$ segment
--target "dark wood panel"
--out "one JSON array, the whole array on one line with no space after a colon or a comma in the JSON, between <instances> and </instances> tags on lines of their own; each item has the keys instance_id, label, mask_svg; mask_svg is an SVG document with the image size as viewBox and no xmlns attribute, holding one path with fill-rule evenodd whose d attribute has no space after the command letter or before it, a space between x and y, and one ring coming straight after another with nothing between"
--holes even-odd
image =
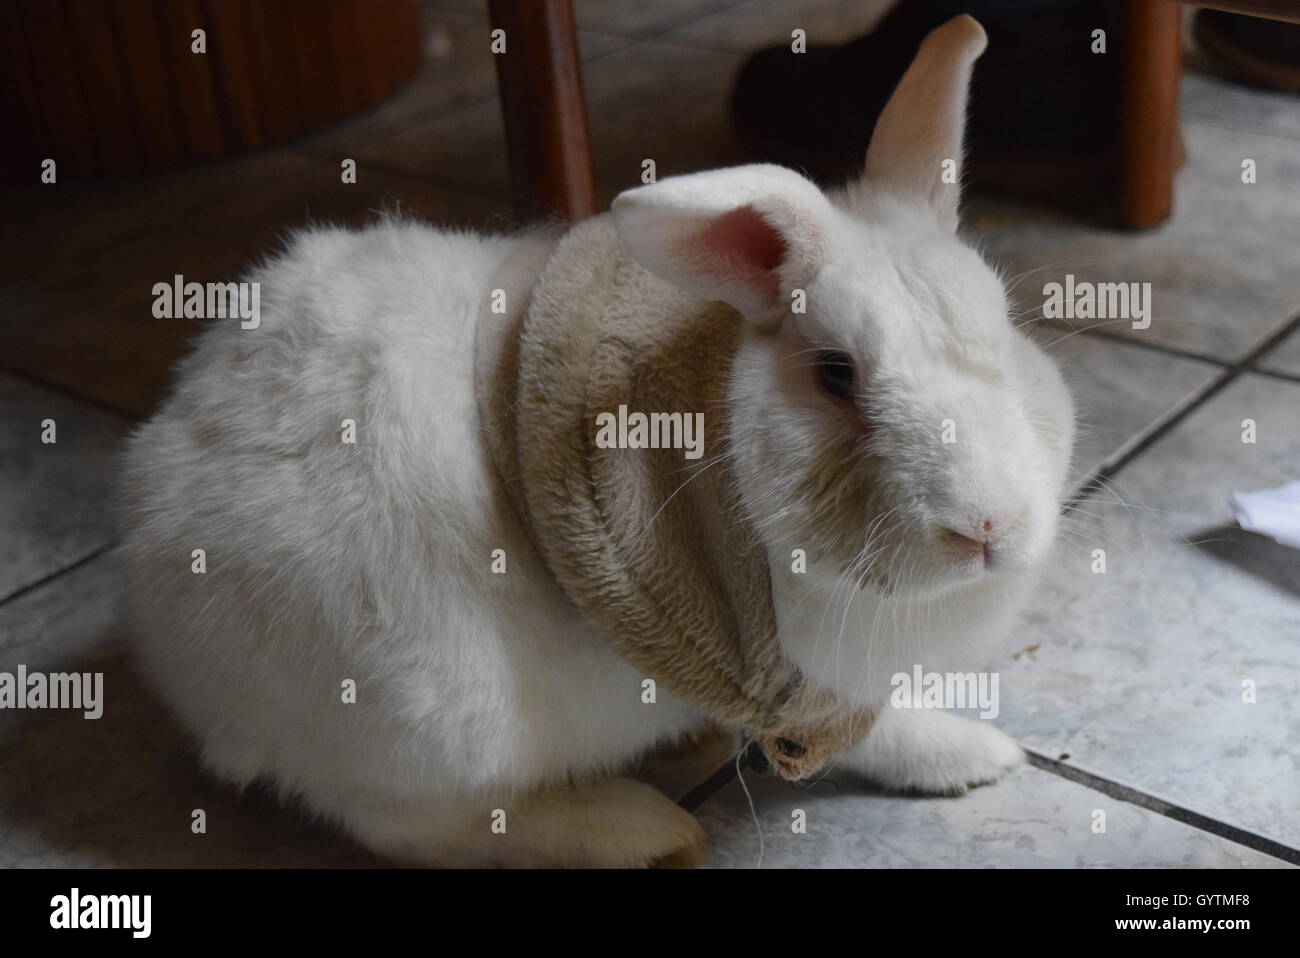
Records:
<instances>
[{"instance_id":1,"label":"dark wood panel","mask_svg":"<svg viewBox=\"0 0 1300 958\"><path fill-rule=\"evenodd\" d=\"M418 70L421 52L419 0L64 0L9 0L0 11L0 79L4 85L3 121L9 134L1 148L0 169L8 182L38 179L42 158L57 160L60 179L156 169L270 143L341 118L394 91ZM192 31L206 32L206 53L192 53Z\"/></svg>"},{"instance_id":2,"label":"dark wood panel","mask_svg":"<svg viewBox=\"0 0 1300 958\"><path fill-rule=\"evenodd\" d=\"M112 45L111 10L106 4L94 3L71 5L65 2L64 9L73 62L76 66L81 94L89 117L112 116L121 117L130 116L130 102L127 92L126 77L117 51ZM141 159L134 123L105 124L91 121L95 133L90 145L97 167L111 173L134 172L141 167Z\"/></svg>"},{"instance_id":3,"label":"dark wood panel","mask_svg":"<svg viewBox=\"0 0 1300 958\"><path fill-rule=\"evenodd\" d=\"M92 130L81 95L78 77L65 24L63 4L60 0L26 0L21 4L24 16L24 32L18 41L27 46L37 73L35 86L36 108L45 119L45 142L29 152L29 160L38 163L45 157L55 158L60 176L71 176L93 164Z\"/></svg>"},{"instance_id":4,"label":"dark wood panel","mask_svg":"<svg viewBox=\"0 0 1300 958\"><path fill-rule=\"evenodd\" d=\"M237 148L246 149L265 141L266 135L257 88L257 68L250 39L252 27L245 0L207 0L204 11L209 27L209 41L213 50L218 101L221 105L223 126L228 142Z\"/></svg>"},{"instance_id":5,"label":"dark wood panel","mask_svg":"<svg viewBox=\"0 0 1300 958\"><path fill-rule=\"evenodd\" d=\"M112 14L109 41L117 49L127 88L129 111L125 120L133 129L140 144L142 166L167 167L181 162L186 155L182 131L179 105L165 65L157 54L163 43L152 0L118 0L110 6Z\"/></svg>"}]
</instances>

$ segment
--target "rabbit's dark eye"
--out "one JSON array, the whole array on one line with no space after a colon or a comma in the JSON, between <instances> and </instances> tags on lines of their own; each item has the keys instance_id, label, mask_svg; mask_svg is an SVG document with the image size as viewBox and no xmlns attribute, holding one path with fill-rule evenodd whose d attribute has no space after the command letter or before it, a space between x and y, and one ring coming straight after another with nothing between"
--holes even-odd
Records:
<instances>
[{"instance_id":1,"label":"rabbit's dark eye","mask_svg":"<svg viewBox=\"0 0 1300 958\"><path fill-rule=\"evenodd\" d=\"M826 350L819 352L817 359L817 373L820 384L829 393L838 398L845 398L852 395L856 379L852 358L844 352Z\"/></svg>"}]
</instances>

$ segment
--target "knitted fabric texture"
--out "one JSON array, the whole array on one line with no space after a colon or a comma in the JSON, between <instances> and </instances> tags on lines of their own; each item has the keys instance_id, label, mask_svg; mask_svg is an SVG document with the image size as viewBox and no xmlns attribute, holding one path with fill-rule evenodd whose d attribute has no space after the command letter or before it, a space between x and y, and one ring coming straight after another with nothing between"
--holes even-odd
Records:
<instances>
[{"instance_id":1,"label":"knitted fabric texture","mask_svg":"<svg viewBox=\"0 0 1300 958\"><path fill-rule=\"evenodd\" d=\"M486 430L498 470L534 545L564 592L623 657L677 697L722 724L747 730L779 775L792 781L809 777L870 729L873 714L843 706L831 693L809 684L779 649L767 558L743 511L728 444L725 387L745 321L729 305L695 300L648 273L628 256L607 214L584 222L534 260L540 270L521 323L504 335L492 376L482 382L493 408ZM602 448L596 441L601 413L617 414L621 405L629 412L704 414L703 456L688 460L680 448Z\"/></svg>"}]
</instances>

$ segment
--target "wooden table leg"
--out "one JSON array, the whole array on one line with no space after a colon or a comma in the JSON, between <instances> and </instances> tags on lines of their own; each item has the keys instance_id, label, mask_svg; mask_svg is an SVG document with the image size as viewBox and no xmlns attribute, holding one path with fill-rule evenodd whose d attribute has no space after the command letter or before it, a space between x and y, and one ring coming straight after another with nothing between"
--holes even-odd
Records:
<instances>
[{"instance_id":1,"label":"wooden table leg","mask_svg":"<svg viewBox=\"0 0 1300 958\"><path fill-rule=\"evenodd\" d=\"M495 54L516 210L524 220L556 216L572 223L595 213L595 206L587 118L572 0L489 0L491 28L505 30L505 52Z\"/></svg>"},{"instance_id":2,"label":"wooden table leg","mask_svg":"<svg viewBox=\"0 0 1300 958\"><path fill-rule=\"evenodd\" d=\"M1125 7L1125 74L1121 122L1120 219L1125 226L1138 229L1155 227L1166 220L1171 213L1178 124L1178 90L1181 67L1181 8L1177 0L1127 0Z\"/></svg>"}]
</instances>

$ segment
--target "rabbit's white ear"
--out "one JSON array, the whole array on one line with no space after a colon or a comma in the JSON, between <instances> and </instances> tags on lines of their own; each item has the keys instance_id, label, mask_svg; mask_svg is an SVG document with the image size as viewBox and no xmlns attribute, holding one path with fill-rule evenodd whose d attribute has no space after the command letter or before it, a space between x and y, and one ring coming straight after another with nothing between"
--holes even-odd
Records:
<instances>
[{"instance_id":1,"label":"rabbit's white ear","mask_svg":"<svg viewBox=\"0 0 1300 958\"><path fill-rule=\"evenodd\" d=\"M957 228L966 103L973 64L985 48L987 40L983 27L969 15L960 15L929 33L879 118L865 159L864 178L871 183L883 183L906 192L919 194L929 202L944 225Z\"/></svg>"},{"instance_id":2,"label":"rabbit's white ear","mask_svg":"<svg viewBox=\"0 0 1300 958\"><path fill-rule=\"evenodd\" d=\"M769 165L751 165L681 176L622 192L612 204L613 222L629 252L646 269L679 288L705 299L726 301L751 320L765 325L777 322L788 309L788 290L809 281L823 262L825 234L832 213L829 202L815 185L790 169Z\"/></svg>"}]
</instances>

